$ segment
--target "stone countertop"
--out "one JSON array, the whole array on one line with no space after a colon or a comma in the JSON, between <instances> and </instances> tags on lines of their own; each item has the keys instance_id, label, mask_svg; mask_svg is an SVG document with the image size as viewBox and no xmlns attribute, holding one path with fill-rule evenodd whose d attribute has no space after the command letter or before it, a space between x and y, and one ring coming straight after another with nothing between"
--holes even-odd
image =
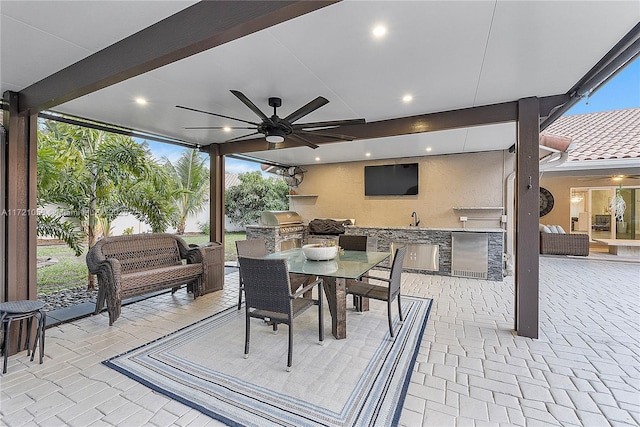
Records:
<instances>
[{"instance_id":1,"label":"stone countertop","mask_svg":"<svg viewBox=\"0 0 640 427\"><path fill-rule=\"evenodd\" d=\"M346 225L345 228L357 228L376 229L399 230L422 231L439 231L462 232L506 232L506 230L499 228L476 228L472 227L462 228L452 228L424 227L402 226L372 226L350 225ZM280 226L251 225L247 225L246 228L267 229L274 229ZM302 225L308 225L307 223Z\"/></svg>"},{"instance_id":2,"label":"stone countertop","mask_svg":"<svg viewBox=\"0 0 640 427\"><path fill-rule=\"evenodd\" d=\"M401 226L369 226L356 225L352 226L345 226L345 228L355 228L378 229L397 230L426 231L440 231L463 232L500 232L504 233L506 230L499 228L476 228L472 227L462 228L455 228L447 227L449 228L427 227Z\"/></svg>"}]
</instances>

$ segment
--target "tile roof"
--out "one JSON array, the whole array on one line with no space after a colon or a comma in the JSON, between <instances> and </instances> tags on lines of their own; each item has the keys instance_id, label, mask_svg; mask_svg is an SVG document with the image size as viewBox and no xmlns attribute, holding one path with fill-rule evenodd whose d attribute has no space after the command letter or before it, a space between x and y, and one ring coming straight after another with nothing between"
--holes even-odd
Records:
<instances>
[{"instance_id":1,"label":"tile roof","mask_svg":"<svg viewBox=\"0 0 640 427\"><path fill-rule=\"evenodd\" d=\"M236 174L229 173L225 173L225 189L229 189L230 188L238 185L242 183L238 175Z\"/></svg>"},{"instance_id":2,"label":"tile roof","mask_svg":"<svg viewBox=\"0 0 640 427\"><path fill-rule=\"evenodd\" d=\"M569 153L569 161L607 160L612 159L635 158L640 159L640 108L630 108L632 109L617 110L560 117L542 133L560 135L572 138L575 146Z\"/></svg>"}]
</instances>

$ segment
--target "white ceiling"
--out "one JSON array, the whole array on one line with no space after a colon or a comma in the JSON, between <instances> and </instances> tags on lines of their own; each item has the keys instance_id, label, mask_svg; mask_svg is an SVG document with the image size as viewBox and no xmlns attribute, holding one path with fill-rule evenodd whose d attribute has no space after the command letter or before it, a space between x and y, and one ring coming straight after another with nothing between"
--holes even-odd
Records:
<instances>
[{"instance_id":1,"label":"white ceiling","mask_svg":"<svg viewBox=\"0 0 640 427\"><path fill-rule=\"evenodd\" d=\"M185 130L186 126L243 125L229 120L177 109L177 104L252 121L258 118L228 90L240 90L268 115L272 114L266 98L278 95L284 102L278 113L281 118L320 95L331 102L300 120L299 123L356 118L374 121L516 100L527 96L547 96L565 93L640 20L639 1L497 1L344 1L231 42L55 107L55 111L206 145L241 135L243 131ZM192 1L0 1L1 60L0 73L2 91L18 91L71 64L190 5ZM516 141L514 123L324 145L315 150L306 147L251 153L257 158L301 166L319 161L325 163L506 149ZM375 39L370 32L380 23L389 29L385 38ZM401 99L407 92L414 96L413 102L406 104ZM140 107L133 100L142 96L150 102Z\"/></svg>"}]
</instances>

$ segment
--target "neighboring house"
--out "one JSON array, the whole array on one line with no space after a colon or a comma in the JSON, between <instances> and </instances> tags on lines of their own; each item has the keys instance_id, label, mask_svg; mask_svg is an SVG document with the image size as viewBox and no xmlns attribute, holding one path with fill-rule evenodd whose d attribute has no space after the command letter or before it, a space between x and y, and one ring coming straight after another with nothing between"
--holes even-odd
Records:
<instances>
[{"instance_id":1,"label":"neighboring house","mask_svg":"<svg viewBox=\"0 0 640 427\"><path fill-rule=\"evenodd\" d=\"M554 205L552 210L539 221L544 224L560 224L564 229L588 234L593 238L640 239L640 108L626 109L561 117L544 131L546 133L570 137L573 141L567 160L562 164L544 171L539 185L550 191L554 198ZM615 224L609 211L609 202L620 187L627 206L624 224Z\"/></svg>"}]
</instances>

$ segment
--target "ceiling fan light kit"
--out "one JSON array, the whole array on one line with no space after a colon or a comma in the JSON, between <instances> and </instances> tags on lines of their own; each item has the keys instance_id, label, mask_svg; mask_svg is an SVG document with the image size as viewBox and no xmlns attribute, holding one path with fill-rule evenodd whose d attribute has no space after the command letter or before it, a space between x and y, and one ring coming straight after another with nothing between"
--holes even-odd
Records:
<instances>
[{"instance_id":1,"label":"ceiling fan light kit","mask_svg":"<svg viewBox=\"0 0 640 427\"><path fill-rule=\"evenodd\" d=\"M290 142L297 145L305 145L314 149L319 147L305 137L311 136L339 140L352 140L353 138L345 135L331 133L331 130L344 126L365 123L365 119L356 119L318 122L299 124L292 124L296 121L330 102L326 98L319 96L284 118L278 117L276 109L282 105L282 98L274 97L268 98L268 103L273 109L273 114L270 118L242 93L236 90L230 92L235 96L257 115L262 121L258 123L206 111L177 105L177 108L193 111L242 122L255 126L255 127L233 127L229 129L251 129L255 132L230 139L224 142L231 142L249 137L254 135L263 134L269 144L267 149L275 149L289 137ZM187 129L221 129L229 127L213 126L205 126L201 127L191 127ZM330 128L328 133L325 129L321 131L307 130L314 128Z\"/></svg>"},{"instance_id":2,"label":"ceiling fan light kit","mask_svg":"<svg viewBox=\"0 0 640 427\"><path fill-rule=\"evenodd\" d=\"M271 130L273 131L268 131L266 134L266 141L270 143L276 144L284 142L285 138L285 133L278 130Z\"/></svg>"}]
</instances>

